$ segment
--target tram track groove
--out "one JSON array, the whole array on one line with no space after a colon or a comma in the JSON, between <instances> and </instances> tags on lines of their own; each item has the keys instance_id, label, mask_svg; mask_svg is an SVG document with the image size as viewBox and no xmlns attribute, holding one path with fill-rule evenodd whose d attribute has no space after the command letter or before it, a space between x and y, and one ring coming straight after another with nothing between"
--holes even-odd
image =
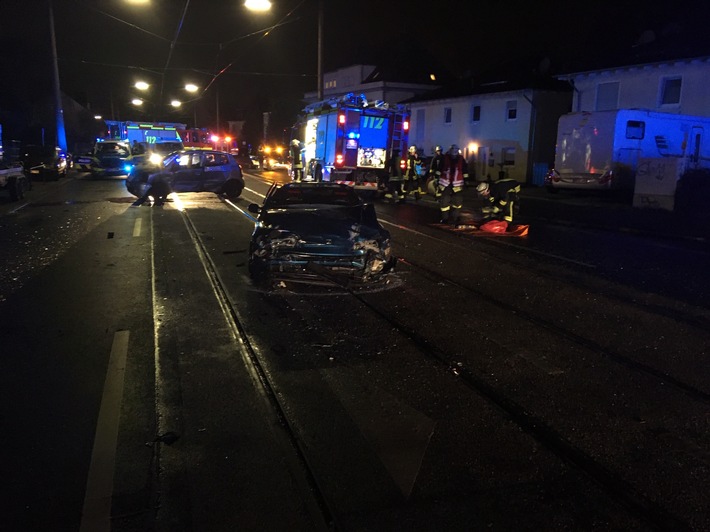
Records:
<instances>
[{"instance_id":1,"label":"tram track groove","mask_svg":"<svg viewBox=\"0 0 710 532\"><path fill-rule=\"evenodd\" d=\"M246 368L252 377L255 387L268 408L274 414L276 423L272 425L281 429L280 432L274 431L275 435L281 434L281 445L291 450L287 457L291 463L292 472L301 490L303 499L306 503L319 530L338 530L335 515L324 492L297 432L294 428L264 366L260 361L258 351L249 338L236 307L231 300L205 245L187 211L183 210L181 214L189 235L195 246L196 251L229 327L238 346Z\"/></svg>"}]
</instances>

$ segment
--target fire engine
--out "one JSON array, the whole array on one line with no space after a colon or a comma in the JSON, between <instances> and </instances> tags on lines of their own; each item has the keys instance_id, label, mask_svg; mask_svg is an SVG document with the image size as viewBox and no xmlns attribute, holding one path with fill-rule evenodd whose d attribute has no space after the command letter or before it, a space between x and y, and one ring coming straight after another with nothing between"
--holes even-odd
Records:
<instances>
[{"instance_id":1,"label":"fire engine","mask_svg":"<svg viewBox=\"0 0 710 532\"><path fill-rule=\"evenodd\" d=\"M178 123L154 122L120 121L106 120L105 121L107 127L105 139L126 141L131 144L135 142L149 144L153 144L163 141L181 141L178 131L186 128L185 124Z\"/></svg>"},{"instance_id":2,"label":"fire engine","mask_svg":"<svg viewBox=\"0 0 710 532\"><path fill-rule=\"evenodd\" d=\"M186 148L198 148L213 149L230 152L234 149L234 139L228 135L219 135L207 128L184 128L177 131L183 143Z\"/></svg>"},{"instance_id":3,"label":"fire engine","mask_svg":"<svg viewBox=\"0 0 710 532\"><path fill-rule=\"evenodd\" d=\"M393 150L400 150L401 155L406 152L409 126L409 111L402 105L390 105L381 101L369 101L362 95L356 96L351 93L344 96L311 104L305 108L294 129L294 134L303 144L302 155L305 160L305 179L316 181L333 181L347 184L364 191L377 192L379 186L386 182L388 171L387 165Z\"/></svg>"}]
</instances>

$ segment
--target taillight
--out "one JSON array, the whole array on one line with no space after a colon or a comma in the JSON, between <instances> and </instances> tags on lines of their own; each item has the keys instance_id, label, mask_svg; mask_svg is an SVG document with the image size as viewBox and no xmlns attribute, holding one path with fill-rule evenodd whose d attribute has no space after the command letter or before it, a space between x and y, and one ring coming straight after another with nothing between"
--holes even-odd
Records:
<instances>
[{"instance_id":1,"label":"taillight","mask_svg":"<svg viewBox=\"0 0 710 532\"><path fill-rule=\"evenodd\" d=\"M341 154L336 154L335 161L335 166L337 166L342 167L344 163L344 156Z\"/></svg>"},{"instance_id":2,"label":"taillight","mask_svg":"<svg viewBox=\"0 0 710 532\"><path fill-rule=\"evenodd\" d=\"M409 127L409 123L408 121L404 121L403 124L403 129L404 131L408 131Z\"/></svg>"},{"instance_id":3,"label":"taillight","mask_svg":"<svg viewBox=\"0 0 710 532\"><path fill-rule=\"evenodd\" d=\"M406 165L407 161L403 159L401 159L400 162L400 167L403 171L404 170L406 169Z\"/></svg>"},{"instance_id":4,"label":"taillight","mask_svg":"<svg viewBox=\"0 0 710 532\"><path fill-rule=\"evenodd\" d=\"M338 117L338 123L342 125L344 125L346 121L346 119L345 114L339 114Z\"/></svg>"}]
</instances>

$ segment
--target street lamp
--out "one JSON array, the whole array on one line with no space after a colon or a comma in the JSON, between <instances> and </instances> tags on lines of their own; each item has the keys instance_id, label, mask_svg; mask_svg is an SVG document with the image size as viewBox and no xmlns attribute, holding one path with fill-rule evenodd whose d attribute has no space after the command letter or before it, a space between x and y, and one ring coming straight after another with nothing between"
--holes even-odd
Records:
<instances>
[{"instance_id":1,"label":"street lamp","mask_svg":"<svg viewBox=\"0 0 710 532\"><path fill-rule=\"evenodd\" d=\"M318 0L318 17L317 40L317 93L319 101L323 99L323 38L324 16L324 0ZM272 3L268 0L245 0L244 6L249 10L262 12L270 10Z\"/></svg>"}]
</instances>

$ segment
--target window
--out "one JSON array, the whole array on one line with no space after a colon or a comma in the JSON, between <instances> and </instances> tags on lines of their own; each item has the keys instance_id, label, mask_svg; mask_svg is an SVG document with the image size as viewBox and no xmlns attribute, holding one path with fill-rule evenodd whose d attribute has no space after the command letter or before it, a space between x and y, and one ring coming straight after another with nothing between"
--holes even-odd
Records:
<instances>
[{"instance_id":1,"label":"window","mask_svg":"<svg viewBox=\"0 0 710 532\"><path fill-rule=\"evenodd\" d=\"M502 161L504 165L515 165L515 147L506 147L502 149Z\"/></svg>"},{"instance_id":2,"label":"window","mask_svg":"<svg viewBox=\"0 0 710 532\"><path fill-rule=\"evenodd\" d=\"M452 108L448 107L444 108L444 123L447 124L451 124L452 122Z\"/></svg>"},{"instance_id":3,"label":"window","mask_svg":"<svg viewBox=\"0 0 710 532\"><path fill-rule=\"evenodd\" d=\"M481 118L481 106L479 105L472 105L471 112L471 121L474 122L479 122Z\"/></svg>"},{"instance_id":4,"label":"window","mask_svg":"<svg viewBox=\"0 0 710 532\"><path fill-rule=\"evenodd\" d=\"M682 78L667 78L662 80L661 93L661 98L660 105L676 105L680 103Z\"/></svg>"},{"instance_id":5,"label":"window","mask_svg":"<svg viewBox=\"0 0 710 532\"><path fill-rule=\"evenodd\" d=\"M628 120L626 127L626 139L643 139L645 132L645 122L633 120Z\"/></svg>"},{"instance_id":6,"label":"window","mask_svg":"<svg viewBox=\"0 0 710 532\"><path fill-rule=\"evenodd\" d=\"M600 83L597 87L596 111L610 110L618 109L619 82L610 82L608 83Z\"/></svg>"},{"instance_id":7,"label":"window","mask_svg":"<svg viewBox=\"0 0 710 532\"><path fill-rule=\"evenodd\" d=\"M506 121L512 121L517 119L517 100L506 101Z\"/></svg>"}]
</instances>

